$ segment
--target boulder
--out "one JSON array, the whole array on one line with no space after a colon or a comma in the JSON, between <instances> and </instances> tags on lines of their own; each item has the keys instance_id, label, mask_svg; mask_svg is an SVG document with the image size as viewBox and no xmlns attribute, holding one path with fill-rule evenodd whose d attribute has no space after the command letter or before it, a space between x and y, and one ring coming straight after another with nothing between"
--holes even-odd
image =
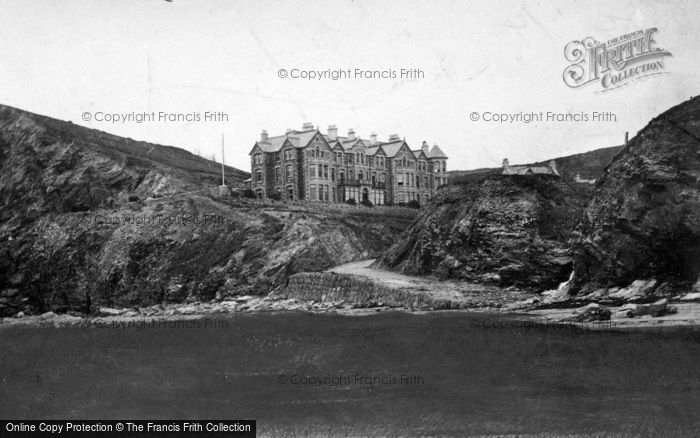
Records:
<instances>
[{"instance_id":1,"label":"boulder","mask_svg":"<svg viewBox=\"0 0 700 438\"><path fill-rule=\"evenodd\" d=\"M125 310L111 308L107 307L99 307L97 312L99 316L116 316L120 315L125 312L123 311Z\"/></svg>"},{"instance_id":2,"label":"boulder","mask_svg":"<svg viewBox=\"0 0 700 438\"><path fill-rule=\"evenodd\" d=\"M18 289L14 288L9 288L11 289L6 289L1 292L0 295L1 295L8 298L14 297L19 291Z\"/></svg>"},{"instance_id":3,"label":"boulder","mask_svg":"<svg viewBox=\"0 0 700 438\"><path fill-rule=\"evenodd\" d=\"M653 279L649 280L636 280L626 287L609 295L609 297L625 301L632 301L644 299L646 296L651 294L657 284L656 280Z\"/></svg>"},{"instance_id":4,"label":"boulder","mask_svg":"<svg viewBox=\"0 0 700 438\"><path fill-rule=\"evenodd\" d=\"M572 316L566 319L568 321L581 322L605 321L610 320L611 312L608 308L597 303L592 303L577 309L574 311Z\"/></svg>"},{"instance_id":5,"label":"boulder","mask_svg":"<svg viewBox=\"0 0 700 438\"><path fill-rule=\"evenodd\" d=\"M616 316L620 318L647 317L659 317L667 314L676 313L678 311L677 307L668 307L668 299L664 298L657 301L651 304L639 304L629 303L619 308L616 313Z\"/></svg>"},{"instance_id":6,"label":"boulder","mask_svg":"<svg viewBox=\"0 0 700 438\"><path fill-rule=\"evenodd\" d=\"M664 298L655 302L649 306L649 314L653 317L658 317L664 315L667 311L668 299Z\"/></svg>"},{"instance_id":7,"label":"boulder","mask_svg":"<svg viewBox=\"0 0 700 438\"><path fill-rule=\"evenodd\" d=\"M700 292L693 292L685 295L681 298L681 301L700 301Z\"/></svg>"},{"instance_id":8,"label":"boulder","mask_svg":"<svg viewBox=\"0 0 700 438\"><path fill-rule=\"evenodd\" d=\"M644 305L629 303L618 309L616 313L618 317L622 317L631 318L644 315L648 313L649 307L648 305Z\"/></svg>"}]
</instances>

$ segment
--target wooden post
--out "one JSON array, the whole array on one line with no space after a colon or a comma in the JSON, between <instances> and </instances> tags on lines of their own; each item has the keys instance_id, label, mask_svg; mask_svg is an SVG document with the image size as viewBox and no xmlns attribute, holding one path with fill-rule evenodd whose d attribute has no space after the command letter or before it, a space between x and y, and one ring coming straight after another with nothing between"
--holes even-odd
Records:
<instances>
[{"instance_id":1,"label":"wooden post","mask_svg":"<svg viewBox=\"0 0 700 438\"><path fill-rule=\"evenodd\" d=\"M225 176L224 157L224 135L222 132L222 146L221 144L222 150L222 160L221 164L222 174L222 186L226 185L225 184Z\"/></svg>"}]
</instances>

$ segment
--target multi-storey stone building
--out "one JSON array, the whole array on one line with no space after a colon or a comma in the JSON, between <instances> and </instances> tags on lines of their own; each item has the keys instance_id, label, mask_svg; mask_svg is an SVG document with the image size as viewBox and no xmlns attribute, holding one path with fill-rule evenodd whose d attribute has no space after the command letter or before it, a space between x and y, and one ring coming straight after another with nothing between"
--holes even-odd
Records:
<instances>
[{"instance_id":1,"label":"multi-storey stone building","mask_svg":"<svg viewBox=\"0 0 700 438\"><path fill-rule=\"evenodd\" d=\"M358 203L367 200L377 205L404 204L412 200L424 204L432 197L438 187L447 183L446 163L447 157L436 144L431 149L425 141L418 150L411 150L408 144L397 135L391 135L387 141L378 141L376 133L372 133L369 140L359 138L351 128L346 136L338 136L336 127L332 124L325 135L307 122L300 130L289 130L283 135L271 137L263 130L260 138L251 149L251 189L261 198L279 195L282 200L305 200L338 203L353 199Z\"/></svg>"}]
</instances>

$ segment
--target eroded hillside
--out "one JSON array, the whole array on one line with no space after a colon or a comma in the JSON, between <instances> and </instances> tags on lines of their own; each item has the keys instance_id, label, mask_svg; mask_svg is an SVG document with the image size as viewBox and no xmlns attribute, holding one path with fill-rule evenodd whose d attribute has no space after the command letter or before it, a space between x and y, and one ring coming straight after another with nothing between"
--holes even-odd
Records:
<instances>
[{"instance_id":1,"label":"eroded hillside","mask_svg":"<svg viewBox=\"0 0 700 438\"><path fill-rule=\"evenodd\" d=\"M208 188L218 185L218 165L179 149L129 140L10 108L0 107L0 307L0 316L11 316L21 311L27 314L46 312L91 312L100 306L131 307L214 299L244 294L264 294L296 272L317 271L357 259L374 257L388 247L416 216L412 211L383 212L275 206L264 207L237 200L210 196ZM229 178L236 180L248 175L228 167Z\"/></svg>"}]
</instances>

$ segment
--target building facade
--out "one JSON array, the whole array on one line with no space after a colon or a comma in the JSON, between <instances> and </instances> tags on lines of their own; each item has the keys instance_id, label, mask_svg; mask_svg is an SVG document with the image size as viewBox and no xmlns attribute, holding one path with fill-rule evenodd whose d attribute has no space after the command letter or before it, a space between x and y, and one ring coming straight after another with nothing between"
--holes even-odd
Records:
<instances>
[{"instance_id":1,"label":"building facade","mask_svg":"<svg viewBox=\"0 0 700 438\"><path fill-rule=\"evenodd\" d=\"M506 157L502 162L502 167L501 174L508 175L522 175L543 174L556 176L560 176L556 166L556 160L550 160L546 166L526 165L510 165L509 161Z\"/></svg>"},{"instance_id":2,"label":"building facade","mask_svg":"<svg viewBox=\"0 0 700 438\"><path fill-rule=\"evenodd\" d=\"M447 183L446 162L448 158L436 144L431 149L425 141L420 149L412 150L407 143L396 135L391 135L387 141L381 142L373 132L369 140L357 137L351 128L346 136L339 136L335 125L330 126L325 134L306 122L300 130L289 130L283 135L271 137L263 130L260 137L251 150L251 188L259 198L278 197L283 200L303 200L339 203L354 199L357 203L369 201L376 205L405 204L413 200L424 205L434 194L438 187Z\"/></svg>"}]
</instances>

